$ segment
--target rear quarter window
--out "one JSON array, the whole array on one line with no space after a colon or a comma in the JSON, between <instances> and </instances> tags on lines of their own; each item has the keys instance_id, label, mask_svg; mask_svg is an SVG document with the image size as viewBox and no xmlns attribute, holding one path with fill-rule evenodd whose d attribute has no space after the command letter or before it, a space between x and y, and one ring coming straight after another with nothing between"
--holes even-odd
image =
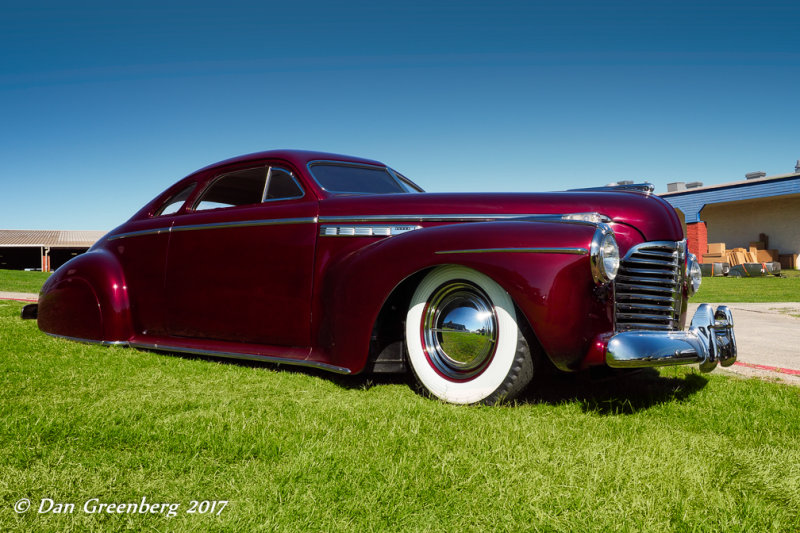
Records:
<instances>
[{"instance_id":1,"label":"rear quarter window","mask_svg":"<svg viewBox=\"0 0 800 533\"><path fill-rule=\"evenodd\" d=\"M232 172L215 179L208 187L194 207L196 211L261 203L264 194L264 190L266 182L267 171L266 167L259 167Z\"/></svg>"},{"instance_id":2,"label":"rear quarter window","mask_svg":"<svg viewBox=\"0 0 800 533\"><path fill-rule=\"evenodd\" d=\"M196 183L192 183L174 195L168 198L156 211L153 216L164 216L173 214L179 211L185 202L191 195L197 185Z\"/></svg>"}]
</instances>

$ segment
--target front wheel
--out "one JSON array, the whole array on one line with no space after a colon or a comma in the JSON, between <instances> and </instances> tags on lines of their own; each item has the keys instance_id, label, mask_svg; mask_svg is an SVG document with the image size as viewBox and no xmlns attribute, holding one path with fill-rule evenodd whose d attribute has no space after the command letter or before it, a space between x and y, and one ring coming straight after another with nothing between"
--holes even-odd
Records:
<instances>
[{"instance_id":1,"label":"front wheel","mask_svg":"<svg viewBox=\"0 0 800 533\"><path fill-rule=\"evenodd\" d=\"M406 340L409 361L419 389L423 394L430 395L451 403L464 404L480 403L489 404L513 398L523 390L533 377L533 363L528 345L518 326L516 312L510 295L488 276L466 267L454 265L439 267L429 273L416 289L409 306L406 323Z\"/></svg>"}]
</instances>

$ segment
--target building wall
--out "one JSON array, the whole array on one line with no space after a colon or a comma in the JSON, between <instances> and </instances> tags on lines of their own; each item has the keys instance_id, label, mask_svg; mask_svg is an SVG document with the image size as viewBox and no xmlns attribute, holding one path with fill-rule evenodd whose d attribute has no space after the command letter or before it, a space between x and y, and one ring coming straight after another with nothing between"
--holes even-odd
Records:
<instances>
[{"instance_id":1,"label":"building wall","mask_svg":"<svg viewBox=\"0 0 800 533\"><path fill-rule=\"evenodd\" d=\"M707 205L700 211L701 219L707 223L708 242L724 242L728 248L741 247L747 248L750 242L757 241L760 233L766 234L769 238L769 249L779 249L781 254L800 254L800 194L786 196L729 202ZM800 260L794 267L800 269Z\"/></svg>"}]
</instances>

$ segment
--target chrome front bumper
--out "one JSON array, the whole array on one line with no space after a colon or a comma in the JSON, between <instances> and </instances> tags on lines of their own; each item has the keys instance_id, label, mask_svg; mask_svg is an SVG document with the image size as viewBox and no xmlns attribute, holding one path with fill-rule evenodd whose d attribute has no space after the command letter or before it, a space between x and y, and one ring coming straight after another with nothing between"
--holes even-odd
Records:
<instances>
[{"instance_id":1,"label":"chrome front bumper","mask_svg":"<svg viewBox=\"0 0 800 533\"><path fill-rule=\"evenodd\" d=\"M694 315L688 331L628 331L613 335L606 348L606 363L612 368L632 368L699 363L701 372L711 372L718 363L724 366L730 366L736 361L737 353L732 314L726 306L719 306L715 312L709 304L701 304Z\"/></svg>"}]
</instances>

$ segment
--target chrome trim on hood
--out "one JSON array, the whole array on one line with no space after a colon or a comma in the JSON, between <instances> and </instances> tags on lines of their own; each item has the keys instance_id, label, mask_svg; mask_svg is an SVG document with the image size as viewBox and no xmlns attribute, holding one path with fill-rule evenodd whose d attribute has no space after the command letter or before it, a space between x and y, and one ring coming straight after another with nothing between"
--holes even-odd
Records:
<instances>
[{"instance_id":1,"label":"chrome trim on hood","mask_svg":"<svg viewBox=\"0 0 800 533\"><path fill-rule=\"evenodd\" d=\"M584 248L531 248L515 247L513 248L494 248L472 249L448 250L434 252L438 255L447 254L460 254L483 253L533 253L562 254L585 255L590 252Z\"/></svg>"}]
</instances>

